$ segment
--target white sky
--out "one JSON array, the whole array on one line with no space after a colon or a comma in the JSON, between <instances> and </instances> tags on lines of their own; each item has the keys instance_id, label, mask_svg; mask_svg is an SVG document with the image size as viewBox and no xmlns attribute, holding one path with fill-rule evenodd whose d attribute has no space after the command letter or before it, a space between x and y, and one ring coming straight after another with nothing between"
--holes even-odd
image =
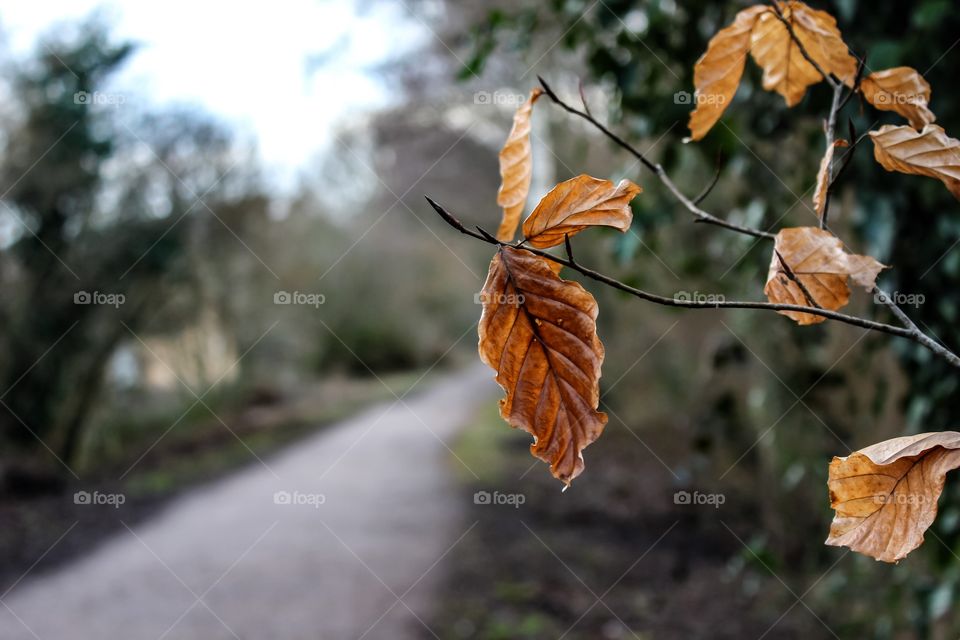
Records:
<instances>
[{"instance_id":1,"label":"white sky","mask_svg":"<svg viewBox=\"0 0 960 640\"><path fill-rule=\"evenodd\" d=\"M111 20L115 39L132 39L141 45L112 88L129 100L144 100L151 104L185 103L198 105L255 138L268 170L283 182L330 141L333 123L355 112L386 103L389 97L369 68L418 43L427 30L402 12L403 4L379 4L362 13L352 0L248 0L228 3L199 0L166 0L162 2L135 0L9 0L0 12L0 26L13 53L28 54L39 36L61 21L82 18L100 7Z\"/></svg>"}]
</instances>

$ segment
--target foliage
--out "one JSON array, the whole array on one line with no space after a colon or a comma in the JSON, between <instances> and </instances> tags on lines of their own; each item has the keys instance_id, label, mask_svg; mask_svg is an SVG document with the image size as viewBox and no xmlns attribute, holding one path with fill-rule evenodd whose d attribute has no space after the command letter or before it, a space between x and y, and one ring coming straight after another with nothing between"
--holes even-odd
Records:
<instances>
[{"instance_id":1,"label":"foliage","mask_svg":"<svg viewBox=\"0 0 960 640\"><path fill-rule=\"evenodd\" d=\"M842 308L849 299L848 277L877 295L877 301L888 305L914 339L957 367L957 357L920 329L876 287L876 279L883 265L872 257L849 254L827 225L830 193L852 159L859 141L852 120L850 142L836 137L836 118L854 95L884 111L892 111L909 120L910 125L887 126L871 132L877 162L886 170L938 178L955 194L953 140L931 122L936 118L927 106L932 91L920 72L908 67L896 67L862 76L865 65L850 54L833 17L799 2L779 2L743 10L731 26L721 31L709 44L694 73L696 109L691 117L691 139L701 139L709 132L735 94L745 56L750 53L764 70L763 88L781 93L789 107L799 104L810 86L825 80L835 90L826 125L826 150L820 164L814 201L821 228L799 227L783 229L777 234L767 289L771 303L792 302L807 305L806 309L778 309L802 324L825 319L824 310ZM854 549L886 561L899 560L922 541L923 532L930 526L945 472L956 464L939 465L944 449L934 433L916 436L937 444L873 462L937 471L899 474L891 484L873 484L868 495L851 495L859 521L850 521L852 505L832 494L837 533L829 542L848 541ZM902 442L893 439L836 460L831 469L831 483L842 482L846 476L836 476L845 461L869 455L876 448L885 451ZM623 291L629 288L577 266L567 237L567 260L532 252L545 260L554 260ZM706 221L716 223L677 192L659 164L655 166L633 151L695 215ZM585 101L582 113L563 104L544 83L543 90L567 111L582 116L623 147L631 148L593 119ZM932 496L933 504L919 510L892 510L884 506L902 497L921 502ZM513 354L502 360L484 358L503 377L504 367L517 368ZM523 389L534 398L548 398L551 392L543 386ZM571 425L563 442L578 442L577 425ZM665 303L654 295L633 290L635 296ZM449 223L468 234L457 221L438 208ZM838 163L834 161L835 148L849 147ZM563 218L565 202L547 204L560 211L555 217ZM876 544L878 540L896 541L891 549ZM514 247L537 246L527 237ZM493 243L505 251L503 236ZM526 430L536 433L536 425L523 425ZM525 303L518 301L512 305L521 310ZM517 390L505 385L509 396ZM485 310L496 313L498 305ZM481 353L485 342L481 333Z\"/></svg>"}]
</instances>

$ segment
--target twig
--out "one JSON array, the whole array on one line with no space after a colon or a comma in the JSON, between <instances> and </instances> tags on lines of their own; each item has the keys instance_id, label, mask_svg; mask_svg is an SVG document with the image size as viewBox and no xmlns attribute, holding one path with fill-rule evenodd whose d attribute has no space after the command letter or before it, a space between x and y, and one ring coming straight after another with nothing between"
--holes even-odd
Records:
<instances>
[{"instance_id":1,"label":"twig","mask_svg":"<svg viewBox=\"0 0 960 640\"><path fill-rule=\"evenodd\" d=\"M572 247L570 240L570 233L564 235L564 240L567 257L571 264L575 264Z\"/></svg>"},{"instance_id":2,"label":"twig","mask_svg":"<svg viewBox=\"0 0 960 640\"><path fill-rule=\"evenodd\" d=\"M850 132L850 136L853 141L850 147L840 160L841 164L839 169L831 182L830 187L832 189L842 176L850 164L854 153L858 146L865 138L869 136L869 131L856 137L856 131L851 119L849 122Z\"/></svg>"},{"instance_id":3,"label":"twig","mask_svg":"<svg viewBox=\"0 0 960 640\"><path fill-rule=\"evenodd\" d=\"M666 306L699 309L734 308L741 309L760 309L776 311L788 311L812 314L859 327L915 340L914 334L908 329L820 308L798 305L751 301L705 301L671 298L647 292L633 287L615 279L583 266L569 258L564 258L530 247L524 247L523 250L566 266L592 279L644 300ZM476 231L468 229L440 205L427 196L427 201L444 220L458 231L474 238L499 247L519 248L515 245L499 240L478 226ZM960 357L955 364L960 367Z\"/></svg>"},{"instance_id":4,"label":"twig","mask_svg":"<svg viewBox=\"0 0 960 640\"><path fill-rule=\"evenodd\" d=\"M661 166L650 161L639 151L629 143L584 111L574 108L559 98L542 77L538 77L542 88L551 101L566 111L588 121L610 139L636 158L648 169L656 175L660 180L687 209L701 222L712 224L740 233L758 238L773 239L775 235L764 231L725 221L701 209L678 189Z\"/></svg>"},{"instance_id":5,"label":"twig","mask_svg":"<svg viewBox=\"0 0 960 640\"><path fill-rule=\"evenodd\" d=\"M568 105L559 98L541 76L537 77L546 95L556 104L560 106L565 110L584 118L600 130L608 137L639 160L645 166L652 172L657 172L657 167L631 145L608 129L591 115L583 111L578 110Z\"/></svg>"},{"instance_id":6,"label":"twig","mask_svg":"<svg viewBox=\"0 0 960 640\"><path fill-rule=\"evenodd\" d=\"M832 73L826 72L821 66L809 53L794 31L792 23L785 17L781 9L777 0L769 0L777 17L784 25L793 42L797 45L798 49L803 56L829 84L835 88L843 85L842 81Z\"/></svg>"},{"instance_id":7,"label":"twig","mask_svg":"<svg viewBox=\"0 0 960 640\"><path fill-rule=\"evenodd\" d=\"M825 131L826 145L826 153L830 153L835 141L836 122L839 111L841 107L844 84L836 84L834 87L833 97ZM824 197L823 210L820 217L820 229L826 229L827 225L831 195L831 187L833 184L833 170L834 162L832 156L827 167L827 178L828 182Z\"/></svg>"},{"instance_id":8,"label":"twig","mask_svg":"<svg viewBox=\"0 0 960 640\"><path fill-rule=\"evenodd\" d=\"M699 205L712 191L718 182L722 168L722 152L718 153L715 173L711 181L700 194L692 201L694 205Z\"/></svg>"},{"instance_id":9,"label":"twig","mask_svg":"<svg viewBox=\"0 0 960 640\"><path fill-rule=\"evenodd\" d=\"M858 91L859 91L864 72L866 65L866 58L867 56L866 51L862 57L856 56L858 60L857 70L852 88L850 90L840 105L840 109L841 111Z\"/></svg>"},{"instance_id":10,"label":"twig","mask_svg":"<svg viewBox=\"0 0 960 640\"><path fill-rule=\"evenodd\" d=\"M809 305L818 308L823 308L816 301L805 285L795 274L781 254L778 250L774 249L774 252L777 257L786 276L799 287Z\"/></svg>"},{"instance_id":11,"label":"twig","mask_svg":"<svg viewBox=\"0 0 960 640\"><path fill-rule=\"evenodd\" d=\"M643 291L581 266L571 259L562 259L540 250L525 248L535 254L567 266L592 279L645 300L662 305L689 308L734 308L800 312L835 320L848 324L910 339L925 347L954 366L960 368L960 357L922 332L890 298L878 289L882 301L904 326L899 327L819 308L784 304L743 301L701 302L690 300L676 300ZM586 120L611 140L636 158L657 176L668 189L695 217L697 222L709 223L740 233L762 239L773 240L776 234L728 222L700 209L697 202L692 201L681 192L659 164L654 164L628 142L613 132L585 111L578 110L560 99L542 77L538 77L544 91L555 104L570 113ZM469 230L436 203L428 198L429 202L443 219L462 233L498 246L519 246L501 242L479 227L479 233ZM835 89L835 108L831 108L833 127L826 127L831 141L835 134L836 116L841 103L838 96L843 90L831 82ZM831 182L830 187L846 167L857 146L867 134L858 137L842 160L844 165ZM829 82L830 76L823 74Z\"/></svg>"},{"instance_id":12,"label":"twig","mask_svg":"<svg viewBox=\"0 0 960 640\"><path fill-rule=\"evenodd\" d=\"M579 92L581 100L582 105L584 110L587 114L592 115L585 95L583 83L582 79L578 79L579 88Z\"/></svg>"}]
</instances>

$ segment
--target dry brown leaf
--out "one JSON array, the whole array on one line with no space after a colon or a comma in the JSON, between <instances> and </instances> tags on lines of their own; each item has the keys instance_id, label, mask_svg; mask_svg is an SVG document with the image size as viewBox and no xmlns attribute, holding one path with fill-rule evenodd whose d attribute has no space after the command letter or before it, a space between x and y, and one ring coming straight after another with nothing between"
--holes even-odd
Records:
<instances>
[{"instance_id":1,"label":"dry brown leaf","mask_svg":"<svg viewBox=\"0 0 960 640\"><path fill-rule=\"evenodd\" d=\"M871 257L845 253L839 239L829 232L815 227L783 228L776 236L774 250L764 291L770 302L775 303L814 306L835 311L846 305L849 299L850 289L847 282L848 278L869 291L875 286L876 277L885 266ZM794 311L779 311L802 325L815 324L826 320L822 316ZM790 269L789 274L780 261L780 256Z\"/></svg>"},{"instance_id":2,"label":"dry brown leaf","mask_svg":"<svg viewBox=\"0 0 960 640\"><path fill-rule=\"evenodd\" d=\"M581 451L599 437L607 421L607 415L597 411L599 400L599 381L604 349L596 333L597 304L592 295L577 283L560 279L548 260L521 249L501 247L493 259L482 292L483 312L479 326L479 348L481 359L497 372L496 379L507 393L500 403L500 415L513 427L522 429L535 436L530 453L550 464L552 474L568 485L584 468Z\"/></svg>"},{"instance_id":3,"label":"dry brown leaf","mask_svg":"<svg viewBox=\"0 0 960 640\"><path fill-rule=\"evenodd\" d=\"M643 190L628 180L622 180L619 184L585 175L580 175L557 185L544 197L523 224L523 233L529 245L541 249L563 244L565 235L573 235L590 226L609 226L624 232L629 230L632 220L631 200Z\"/></svg>"},{"instance_id":4,"label":"dry brown leaf","mask_svg":"<svg viewBox=\"0 0 960 640\"><path fill-rule=\"evenodd\" d=\"M818 70L807 60L791 37L786 27L775 13L768 11L759 15L751 35L751 53L755 61L763 70L763 85L766 90L776 91L784 97L788 106L795 106L805 95L807 87L824 80ZM851 56L834 19L830 14L812 8L801 2L779 2L780 10L809 55L827 73L832 73L850 86L854 82L858 65L856 59Z\"/></svg>"},{"instance_id":5,"label":"dry brown leaf","mask_svg":"<svg viewBox=\"0 0 960 640\"><path fill-rule=\"evenodd\" d=\"M936 117L928 108L931 95L931 86L914 68L903 66L875 72L862 79L860 89L865 99L878 109L888 111L893 111L908 119L912 127L919 129L935 121Z\"/></svg>"},{"instance_id":6,"label":"dry brown leaf","mask_svg":"<svg viewBox=\"0 0 960 640\"><path fill-rule=\"evenodd\" d=\"M687 140L701 140L720 118L737 91L751 44L751 32L760 13L772 11L768 6L756 5L739 12L732 23L715 34L709 43L706 51L697 62L694 68L694 104L696 108L690 115L689 126L691 134Z\"/></svg>"},{"instance_id":7,"label":"dry brown leaf","mask_svg":"<svg viewBox=\"0 0 960 640\"><path fill-rule=\"evenodd\" d=\"M830 174L831 165L836 148L849 146L848 142L844 140L837 140L831 145L829 145L821 162L817 176L816 186L813 199L815 210L818 216L822 218L827 201L827 194L832 177Z\"/></svg>"},{"instance_id":8,"label":"dry brown leaf","mask_svg":"<svg viewBox=\"0 0 960 640\"><path fill-rule=\"evenodd\" d=\"M909 126L884 125L877 131L869 132L874 144L874 153L876 161L887 170L916 175L932 177L941 180L955 197L960 199L960 140L950 138L940 126L928 123L920 133Z\"/></svg>"},{"instance_id":9,"label":"dry brown leaf","mask_svg":"<svg viewBox=\"0 0 960 640\"><path fill-rule=\"evenodd\" d=\"M960 466L960 433L947 431L896 438L875 444L842 458L835 457L829 467L828 485L832 509L836 510L826 545L847 546L853 550L886 562L897 562L923 543L924 533L934 521L937 514L937 501L943 489L946 473Z\"/></svg>"},{"instance_id":10,"label":"dry brown leaf","mask_svg":"<svg viewBox=\"0 0 960 640\"><path fill-rule=\"evenodd\" d=\"M543 92L539 87L531 91L529 99L518 108L515 114L512 128L504 145L499 154L501 185L498 192L497 204L503 208L503 215L497 234L498 239L505 242L512 241L520 221L529 191L532 177L532 153L530 140L531 122L533 105Z\"/></svg>"}]
</instances>

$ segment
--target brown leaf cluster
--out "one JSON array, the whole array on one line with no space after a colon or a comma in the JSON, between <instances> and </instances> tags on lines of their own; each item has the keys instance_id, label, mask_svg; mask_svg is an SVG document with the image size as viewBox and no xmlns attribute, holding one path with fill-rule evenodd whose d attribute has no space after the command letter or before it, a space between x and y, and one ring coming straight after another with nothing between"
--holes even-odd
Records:
<instances>
[{"instance_id":1,"label":"brown leaf cluster","mask_svg":"<svg viewBox=\"0 0 960 640\"><path fill-rule=\"evenodd\" d=\"M690 140L701 140L720 117L735 95L748 53L763 70L763 88L783 95L788 106L794 106L803 98L808 87L824 80L817 68L807 60L791 36L789 30L771 6L759 4L740 11L732 24L719 31L712 39L694 68L695 100L696 107L690 118ZM777 2L781 13L810 57L828 74L832 74L851 86L856 75L857 61L848 51L834 18L828 13L814 9L799 1Z\"/></svg>"}]
</instances>

